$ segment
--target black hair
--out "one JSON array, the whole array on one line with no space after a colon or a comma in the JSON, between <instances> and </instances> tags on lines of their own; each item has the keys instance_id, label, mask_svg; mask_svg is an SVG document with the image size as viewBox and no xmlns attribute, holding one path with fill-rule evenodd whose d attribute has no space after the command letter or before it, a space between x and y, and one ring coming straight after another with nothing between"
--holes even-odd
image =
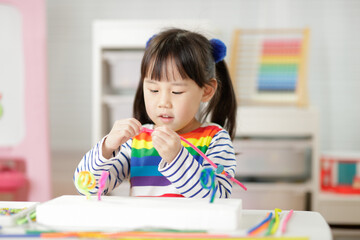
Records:
<instances>
[{"instance_id":1,"label":"black hair","mask_svg":"<svg viewBox=\"0 0 360 240\"><path fill-rule=\"evenodd\" d=\"M236 99L231 79L224 59L215 64L212 52L213 50L210 41L200 34L182 29L172 28L159 33L151 38L147 45L141 64L141 75L138 87L136 93L133 108L133 116L143 124L149 123L153 123L146 112L143 90L143 82L145 77L160 81L162 79L166 79L168 73L165 69L169 60L173 61L182 78L191 78L201 88L210 83L210 79L216 79L218 87L214 95L205 108L200 114L200 122L205 121L209 115L211 121L224 127L229 133L232 139L235 135L236 125L236 112L237 108Z\"/></svg>"}]
</instances>

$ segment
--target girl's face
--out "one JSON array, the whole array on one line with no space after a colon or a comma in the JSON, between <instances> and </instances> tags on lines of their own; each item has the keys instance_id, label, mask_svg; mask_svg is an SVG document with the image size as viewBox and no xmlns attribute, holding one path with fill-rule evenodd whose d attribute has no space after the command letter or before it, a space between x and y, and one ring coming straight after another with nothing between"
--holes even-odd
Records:
<instances>
[{"instance_id":1,"label":"girl's face","mask_svg":"<svg viewBox=\"0 0 360 240\"><path fill-rule=\"evenodd\" d=\"M148 77L144 78L143 88L146 111L151 120L155 123L155 126L167 126L173 130L180 134L188 132L200 127L201 124L196 120L195 116L199 109L201 102L205 102L211 99L208 93L210 86L201 88L191 79L182 79L177 69L174 69L171 64L168 64L167 69L168 74L162 74L168 77L167 79L162 79L159 81L153 80Z\"/></svg>"}]
</instances>

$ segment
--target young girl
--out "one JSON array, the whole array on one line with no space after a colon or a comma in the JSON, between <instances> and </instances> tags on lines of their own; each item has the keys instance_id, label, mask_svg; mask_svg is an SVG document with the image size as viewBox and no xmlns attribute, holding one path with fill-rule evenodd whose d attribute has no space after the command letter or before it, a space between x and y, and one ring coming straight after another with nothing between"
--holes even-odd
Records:
<instances>
[{"instance_id":1,"label":"young girl","mask_svg":"<svg viewBox=\"0 0 360 240\"><path fill-rule=\"evenodd\" d=\"M80 171L91 171L98 181L103 170L109 172L109 177L104 190L105 194L111 191L126 179L130 179L131 189L130 196L155 196L190 197L203 198L209 196L210 190L202 187L200 179L201 170L212 166L188 145L181 141L180 136L186 139L196 146L212 160L217 166L222 165L229 176L216 174L215 183L216 189L215 198L227 198L231 195L232 185L228 177L235 175L236 164L233 146L231 141L234 136L236 119L236 99L226 65L223 59L226 54L226 47L220 40L214 39L210 41L200 34L180 29L169 29L154 36L148 41L141 65L141 77L136 94L133 108L134 118L119 120L115 122L110 133L106 136L83 157L74 174L74 180ZM89 193L97 193L97 187ZM143 131L150 128L154 131ZM212 122L205 122L208 118Z\"/></svg>"}]
</instances>

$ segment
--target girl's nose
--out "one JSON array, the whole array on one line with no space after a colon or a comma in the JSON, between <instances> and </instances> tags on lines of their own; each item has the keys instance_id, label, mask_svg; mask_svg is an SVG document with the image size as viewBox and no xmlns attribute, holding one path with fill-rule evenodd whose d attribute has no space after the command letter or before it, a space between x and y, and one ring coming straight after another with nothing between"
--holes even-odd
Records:
<instances>
[{"instance_id":1,"label":"girl's nose","mask_svg":"<svg viewBox=\"0 0 360 240\"><path fill-rule=\"evenodd\" d=\"M162 93L160 96L159 102L158 103L158 107L163 108L171 108L172 104L171 103L171 99L170 95L166 93Z\"/></svg>"}]
</instances>

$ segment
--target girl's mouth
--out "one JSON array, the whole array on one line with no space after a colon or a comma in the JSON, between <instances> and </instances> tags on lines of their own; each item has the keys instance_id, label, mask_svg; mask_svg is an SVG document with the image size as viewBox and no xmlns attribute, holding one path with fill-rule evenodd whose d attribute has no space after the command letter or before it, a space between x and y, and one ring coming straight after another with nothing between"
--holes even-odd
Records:
<instances>
[{"instance_id":1,"label":"girl's mouth","mask_svg":"<svg viewBox=\"0 0 360 240\"><path fill-rule=\"evenodd\" d=\"M162 114L164 115L160 115L159 118L160 118L162 122L167 123L173 120L173 117L169 116L170 115Z\"/></svg>"}]
</instances>

